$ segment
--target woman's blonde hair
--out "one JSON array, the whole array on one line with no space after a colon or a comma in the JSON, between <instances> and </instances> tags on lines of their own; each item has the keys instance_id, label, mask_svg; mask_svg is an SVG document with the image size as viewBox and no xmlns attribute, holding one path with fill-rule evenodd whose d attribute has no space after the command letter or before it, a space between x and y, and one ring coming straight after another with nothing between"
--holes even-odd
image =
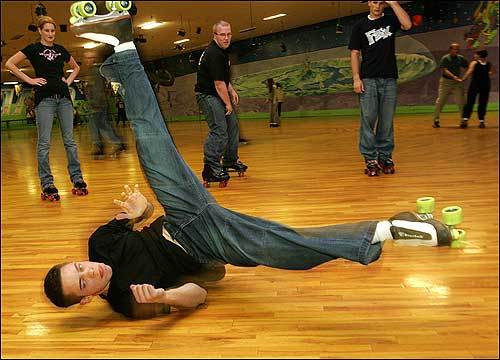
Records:
<instances>
[{"instance_id":1,"label":"woman's blonde hair","mask_svg":"<svg viewBox=\"0 0 500 360\"><path fill-rule=\"evenodd\" d=\"M56 27L57 27L56 23L53 18L52 18L48 16L42 16L40 17L39 17L37 25L39 29L43 29L44 25L48 23L53 24L55 28Z\"/></svg>"}]
</instances>

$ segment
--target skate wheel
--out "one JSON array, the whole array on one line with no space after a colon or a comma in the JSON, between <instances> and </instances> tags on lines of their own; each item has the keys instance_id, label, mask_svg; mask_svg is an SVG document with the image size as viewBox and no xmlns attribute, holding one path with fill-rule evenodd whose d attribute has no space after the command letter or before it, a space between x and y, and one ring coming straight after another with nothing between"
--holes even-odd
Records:
<instances>
[{"instance_id":1,"label":"skate wheel","mask_svg":"<svg viewBox=\"0 0 500 360\"><path fill-rule=\"evenodd\" d=\"M86 17L90 17L95 15L97 11L97 7L93 1L80 1L82 2L78 2L75 8L78 13L79 16L83 18Z\"/></svg>"},{"instance_id":2,"label":"skate wheel","mask_svg":"<svg viewBox=\"0 0 500 360\"><path fill-rule=\"evenodd\" d=\"M205 188L209 188L210 187L210 183L208 181L204 181L203 184L203 185Z\"/></svg>"},{"instance_id":3,"label":"skate wheel","mask_svg":"<svg viewBox=\"0 0 500 360\"><path fill-rule=\"evenodd\" d=\"M241 177L245 176L244 175L244 172L238 172L238 176Z\"/></svg>"},{"instance_id":4,"label":"skate wheel","mask_svg":"<svg viewBox=\"0 0 500 360\"><path fill-rule=\"evenodd\" d=\"M70 13L72 16L72 18L70 18L70 23L71 21L71 19L75 18L76 20L80 17L81 17L77 10L77 7L80 2L76 2L72 4L71 3L70 9Z\"/></svg>"},{"instance_id":5,"label":"skate wheel","mask_svg":"<svg viewBox=\"0 0 500 360\"><path fill-rule=\"evenodd\" d=\"M71 16L69 20L70 24L72 25L76 23L79 19L78 17L72 16Z\"/></svg>"},{"instance_id":6,"label":"skate wheel","mask_svg":"<svg viewBox=\"0 0 500 360\"><path fill-rule=\"evenodd\" d=\"M452 226L462 223L463 219L463 217L462 208L458 206L451 206L444 208L442 211L442 221L445 225Z\"/></svg>"},{"instance_id":7,"label":"skate wheel","mask_svg":"<svg viewBox=\"0 0 500 360\"><path fill-rule=\"evenodd\" d=\"M416 200L417 206L417 213L422 214L430 214L434 212L435 208L435 199L432 197L421 197Z\"/></svg>"},{"instance_id":8,"label":"skate wheel","mask_svg":"<svg viewBox=\"0 0 500 360\"><path fill-rule=\"evenodd\" d=\"M41 198L42 200L46 200L47 197L46 196L44 193L41 193Z\"/></svg>"},{"instance_id":9,"label":"skate wheel","mask_svg":"<svg viewBox=\"0 0 500 360\"><path fill-rule=\"evenodd\" d=\"M466 233L464 230L460 229L452 229L451 232L452 237L453 241L460 241L462 242L466 240Z\"/></svg>"},{"instance_id":10,"label":"skate wheel","mask_svg":"<svg viewBox=\"0 0 500 360\"><path fill-rule=\"evenodd\" d=\"M72 189L72 193L74 196L77 192L76 189Z\"/></svg>"},{"instance_id":11,"label":"skate wheel","mask_svg":"<svg viewBox=\"0 0 500 360\"><path fill-rule=\"evenodd\" d=\"M226 187L228 182L226 181L222 181L220 182L219 183L219 188L224 188Z\"/></svg>"},{"instance_id":12,"label":"skate wheel","mask_svg":"<svg viewBox=\"0 0 500 360\"><path fill-rule=\"evenodd\" d=\"M106 7L108 11L126 11L130 9L132 5L132 1L106 1Z\"/></svg>"}]
</instances>

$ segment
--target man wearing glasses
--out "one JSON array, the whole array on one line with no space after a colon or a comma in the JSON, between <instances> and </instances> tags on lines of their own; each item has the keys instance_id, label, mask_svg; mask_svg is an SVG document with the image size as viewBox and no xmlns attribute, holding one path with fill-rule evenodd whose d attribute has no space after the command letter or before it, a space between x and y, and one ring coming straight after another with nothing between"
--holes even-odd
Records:
<instances>
[{"instance_id":1,"label":"man wearing glasses","mask_svg":"<svg viewBox=\"0 0 500 360\"><path fill-rule=\"evenodd\" d=\"M195 86L196 98L201 110L205 115L209 128L209 132L204 145L204 168L202 174L205 186L209 186L209 182L218 182L221 187L225 186L229 178L228 171L235 171L242 175L248 167L238 160L238 152L239 132L238 121L233 106L238 104L239 98L230 81L230 63L227 50L230 45L232 36L230 24L222 20L213 25L213 40L201 55L198 65L197 82Z\"/></svg>"}]
</instances>

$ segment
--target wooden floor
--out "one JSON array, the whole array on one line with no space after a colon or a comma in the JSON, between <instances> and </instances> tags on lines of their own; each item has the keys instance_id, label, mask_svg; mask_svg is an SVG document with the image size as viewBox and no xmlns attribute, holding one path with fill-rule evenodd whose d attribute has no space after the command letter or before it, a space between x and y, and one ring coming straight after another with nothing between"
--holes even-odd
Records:
<instances>
[{"instance_id":1,"label":"wooden floor","mask_svg":"<svg viewBox=\"0 0 500 360\"><path fill-rule=\"evenodd\" d=\"M334 119L284 119L281 128L270 129L264 121L242 121L242 133L251 143L240 147L240 158L249 165L248 177L231 179L226 189L209 189L222 205L235 210L296 226L313 226L373 219L385 219L400 211L414 210L416 197L435 196L439 217L443 206L460 205L464 212L463 228L468 232L468 243L465 249L398 247L387 241L381 259L367 267L339 259L307 271L287 271L262 267L252 268L227 267L226 278L210 287L206 304L193 311L174 311L171 315L149 320L131 321L114 312L100 298L86 306L59 310L48 303L42 293L42 280L49 267L56 263L86 258L88 237L96 227L109 220L118 211L112 203L122 190L122 185L138 183L149 198L153 196L145 181L136 157L131 129L119 127L119 132L129 140L129 150L118 159L93 160L90 155L88 127L84 125L74 130L83 171L91 193L86 197L73 197L66 169L66 161L59 130L54 131L51 155L52 168L62 199L58 203L41 202L36 166L36 129L3 131L1 148L2 260L2 358L387 358L498 358L498 242L498 171L499 149L498 112L488 115L488 128L478 129L475 119L468 130L459 129L455 114L443 114L442 129L432 129L430 116L398 116L395 126L397 174L371 178L364 175L362 161L357 148L358 119L353 117ZM171 123L170 128L179 150L197 174L201 174L203 141L206 134L205 122ZM155 215L161 215L157 201Z\"/></svg>"}]
</instances>

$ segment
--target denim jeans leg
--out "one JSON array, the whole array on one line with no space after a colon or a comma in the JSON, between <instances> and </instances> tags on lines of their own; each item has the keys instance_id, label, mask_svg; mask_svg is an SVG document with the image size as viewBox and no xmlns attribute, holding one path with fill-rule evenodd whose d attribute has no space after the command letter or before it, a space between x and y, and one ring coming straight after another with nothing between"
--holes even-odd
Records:
<instances>
[{"instance_id":1,"label":"denim jeans leg","mask_svg":"<svg viewBox=\"0 0 500 360\"><path fill-rule=\"evenodd\" d=\"M226 116L228 140L226 148L223 154L223 163L226 165L230 165L235 163L238 159L239 132L239 125L237 116L233 106L233 111L230 115Z\"/></svg>"},{"instance_id":2,"label":"denim jeans leg","mask_svg":"<svg viewBox=\"0 0 500 360\"><path fill-rule=\"evenodd\" d=\"M67 168L72 184L83 179L77 152L77 145L73 138L73 107L71 101L66 98L57 99L58 103L57 109L63 142L65 147L68 164Z\"/></svg>"},{"instance_id":3,"label":"denim jeans leg","mask_svg":"<svg viewBox=\"0 0 500 360\"><path fill-rule=\"evenodd\" d=\"M49 159L49 155L51 136L53 121L56 110L56 100L51 98L45 98L35 107L37 131L38 132L37 147L38 172L42 189L54 183L54 179L50 168Z\"/></svg>"},{"instance_id":4,"label":"denim jeans leg","mask_svg":"<svg viewBox=\"0 0 500 360\"><path fill-rule=\"evenodd\" d=\"M210 203L216 202L212 196L203 186L199 180L179 154L168 131L158 105L156 97L136 51L131 49L123 52L116 53L107 59L101 67L101 74L110 81L118 82L122 85L126 108L126 114L131 123L135 136L138 157L145 175L158 200L162 205L167 215L165 219L167 229L175 239L185 223L189 223L194 218Z\"/></svg>"},{"instance_id":5,"label":"denim jeans leg","mask_svg":"<svg viewBox=\"0 0 500 360\"><path fill-rule=\"evenodd\" d=\"M382 247L380 243L371 244L378 221L370 221L302 229L295 229L279 223L229 210L217 204L210 204L204 212L185 228L178 241L200 262L207 262L214 260L238 266L254 266L261 265L277 268L296 270L308 269L323 263L339 258L345 259L365 264L375 261L381 255Z\"/></svg>"},{"instance_id":6,"label":"denim jeans leg","mask_svg":"<svg viewBox=\"0 0 500 360\"><path fill-rule=\"evenodd\" d=\"M216 96L205 94L199 94L197 98L200 108L206 117L207 124L209 128L209 132L205 141L204 148L204 163L208 165L215 170L222 170L221 161L222 156L228 144L228 121L225 115L225 107L222 101Z\"/></svg>"},{"instance_id":7,"label":"denim jeans leg","mask_svg":"<svg viewBox=\"0 0 500 360\"><path fill-rule=\"evenodd\" d=\"M365 160L375 160L378 156L376 149L375 133L374 132L378 114L378 97L376 79L367 78L362 80L363 82L365 91L359 95L361 115L359 139L359 149L361 154Z\"/></svg>"},{"instance_id":8,"label":"denim jeans leg","mask_svg":"<svg viewBox=\"0 0 500 360\"><path fill-rule=\"evenodd\" d=\"M91 141L94 147L98 148L102 148L104 144L103 143L102 138L99 131L99 127L98 123L99 113L96 109L92 109L95 110L90 114L89 119L89 132Z\"/></svg>"},{"instance_id":9,"label":"denim jeans leg","mask_svg":"<svg viewBox=\"0 0 500 360\"><path fill-rule=\"evenodd\" d=\"M391 158L394 148L394 131L393 120L396 107L397 91L397 83L396 79L388 79L376 79L379 83L378 88L379 109L378 114L378 120L376 132L376 145L378 156L382 161Z\"/></svg>"}]
</instances>

